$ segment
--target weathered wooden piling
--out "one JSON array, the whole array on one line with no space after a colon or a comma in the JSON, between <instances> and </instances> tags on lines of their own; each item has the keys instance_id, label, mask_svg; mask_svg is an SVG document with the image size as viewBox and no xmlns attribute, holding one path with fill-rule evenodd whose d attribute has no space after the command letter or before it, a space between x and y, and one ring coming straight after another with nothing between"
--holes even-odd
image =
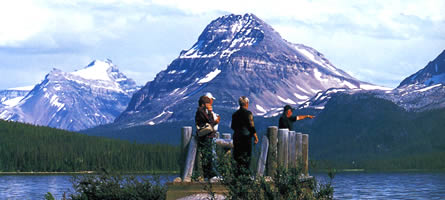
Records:
<instances>
[{"instance_id":1,"label":"weathered wooden piling","mask_svg":"<svg viewBox=\"0 0 445 200\"><path fill-rule=\"evenodd\" d=\"M266 172L267 175L272 177L275 175L277 168L277 152L278 132L278 127L274 126L269 126L267 130L267 136L269 141L269 145L267 157L267 167Z\"/></svg>"},{"instance_id":2,"label":"weathered wooden piling","mask_svg":"<svg viewBox=\"0 0 445 200\"><path fill-rule=\"evenodd\" d=\"M263 176L266 167L267 157L269 145L269 141L266 135L264 135L262 139L262 142L260 155L258 160L257 171L257 176Z\"/></svg>"},{"instance_id":3,"label":"weathered wooden piling","mask_svg":"<svg viewBox=\"0 0 445 200\"><path fill-rule=\"evenodd\" d=\"M193 169L196 157L197 147L197 142L195 136L192 136L191 140L190 141L188 149L187 154L186 160L183 173L181 179L182 177L183 182L189 182L191 181L191 177L193 173Z\"/></svg>"},{"instance_id":4,"label":"weathered wooden piling","mask_svg":"<svg viewBox=\"0 0 445 200\"><path fill-rule=\"evenodd\" d=\"M257 176L275 176L278 165L285 168L294 167L302 167L304 176L299 181L304 181L312 179L308 174L309 135L294 132L287 129L279 129L275 126L270 126L267 130L267 136L262 137L261 153L258 161ZM177 199L183 197L201 193L206 193L207 191L203 189L206 183L198 182L191 182L191 179L196 161L197 147L197 141L192 132L192 127L183 127L181 130L181 178L176 178L174 182L168 184L167 199ZM233 142L229 133L223 133L220 139L214 139L217 146L228 150L233 148ZM229 191L219 181L212 184L213 192L219 194L225 194Z\"/></svg>"},{"instance_id":5,"label":"weathered wooden piling","mask_svg":"<svg viewBox=\"0 0 445 200\"><path fill-rule=\"evenodd\" d=\"M287 129L279 129L278 132L278 164L286 169L288 168L288 150L289 130Z\"/></svg>"},{"instance_id":6,"label":"weathered wooden piling","mask_svg":"<svg viewBox=\"0 0 445 200\"><path fill-rule=\"evenodd\" d=\"M296 132L294 131L289 131L289 135L288 150L288 156L289 168L294 168L296 167L297 159L296 136Z\"/></svg>"},{"instance_id":7,"label":"weathered wooden piling","mask_svg":"<svg viewBox=\"0 0 445 200\"><path fill-rule=\"evenodd\" d=\"M298 132L297 134L296 132L296 142L297 156L296 163L298 168L302 162L302 133Z\"/></svg>"},{"instance_id":8,"label":"weathered wooden piling","mask_svg":"<svg viewBox=\"0 0 445 200\"><path fill-rule=\"evenodd\" d=\"M188 148L192 135L192 127L190 126L185 126L181 128L181 149L180 156L181 154L180 161L180 174L182 175L184 172L185 164L187 153Z\"/></svg>"},{"instance_id":9,"label":"weathered wooden piling","mask_svg":"<svg viewBox=\"0 0 445 200\"><path fill-rule=\"evenodd\" d=\"M305 175L308 175L308 160L309 142L309 135L307 134L302 134L302 153L303 167L303 171Z\"/></svg>"}]
</instances>

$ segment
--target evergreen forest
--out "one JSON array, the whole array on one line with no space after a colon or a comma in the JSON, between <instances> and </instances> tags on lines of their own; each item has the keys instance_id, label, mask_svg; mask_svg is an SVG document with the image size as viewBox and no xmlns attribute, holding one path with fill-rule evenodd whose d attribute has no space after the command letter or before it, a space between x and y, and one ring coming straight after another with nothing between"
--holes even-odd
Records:
<instances>
[{"instance_id":1,"label":"evergreen forest","mask_svg":"<svg viewBox=\"0 0 445 200\"><path fill-rule=\"evenodd\" d=\"M65 131L57 129L14 122L0 120L0 172L70 172L106 170L112 171L129 172L167 172L178 171L179 147L165 144L139 144L135 142L104 138Z\"/></svg>"}]
</instances>

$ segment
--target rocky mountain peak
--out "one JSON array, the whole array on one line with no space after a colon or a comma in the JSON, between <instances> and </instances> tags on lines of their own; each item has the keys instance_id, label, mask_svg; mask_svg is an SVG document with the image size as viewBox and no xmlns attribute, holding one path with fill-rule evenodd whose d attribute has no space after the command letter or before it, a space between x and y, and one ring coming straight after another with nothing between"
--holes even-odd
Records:
<instances>
[{"instance_id":1,"label":"rocky mountain peak","mask_svg":"<svg viewBox=\"0 0 445 200\"><path fill-rule=\"evenodd\" d=\"M155 79L135 94L126 110L116 119L116 123L129 126L147 124L152 125L168 121L190 119L194 113L197 99L206 92L210 92L219 100L215 107L220 109L219 113L229 118L231 112L238 107L237 100L240 96L248 96L252 103L252 112L256 115L264 116L281 108L286 104L297 106L303 103L319 92L331 88L360 88L364 85L372 88L372 85L359 81L336 67L325 58L321 53L310 47L300 44L293 44L285 40L269 25L253 14L237 15L231 14L214 19L203 31L194 45L188 50L183 51L167 68L156 75Z\"/></svg>"},{"instance_id":2,"label":"rocky mountain peak","mask_svg":"<svg viewBox=\"0 0 445 200\"><path fill-rule=\"evenodd\" d=\"M265 34L269 34L271 28L259 18L252 14L238 15L232 14L220 17L213 21L207 26L199 37L197 42L188 50L182 51L179 58L207 58L216 57L220 58L229 57L234 53L240 51L240 50L254 45L263 40Z\"/></svg>"},{"instance_id":3,"label":"rocky mountain peak","mask_svg":"<svg viewBox=\"0 0 445 200\"><path fill-rule=\"evenodd\" d=\"M72 72L65 72L58 69L54 69L46 75L45 79L20 99L12 106L0 106L0 118L10 120L42 125L76 131L111 122L126 108L131 97L135 91L139 89L134 81L123 74L118 69L110 60L101 61L95 60L82 69Z\"/></svg>"},{"instance_id":4,"label":"rocky mountain peak","mask_svg":"<svg viewBox=\"0 0 445 200\"><path fill-rule=\"evenodd\" d=\"M84 68L70 73L73 75L79 76L85 79L91 80L95 80L112 81L110 78L110 73L114 68L115 72L117 69L113 63L112 64L111 60L107 59L106 61L95 60L93 61Z\"/></svg>"},{"instance_id":5,"label":"rocky mountain peak","mask_svg":"<svg viewBox=\"0 0 445 200\"><path fill-rule=\"evenodd\" d=\"M402 88L407 87L413 85L426 86L430 86L438 84L445 84L445 49L442 53L437 56L434 60L430 62L422 69L407 78L402 81L398 87L398 88Z\"/></svg>"}]
</instances>

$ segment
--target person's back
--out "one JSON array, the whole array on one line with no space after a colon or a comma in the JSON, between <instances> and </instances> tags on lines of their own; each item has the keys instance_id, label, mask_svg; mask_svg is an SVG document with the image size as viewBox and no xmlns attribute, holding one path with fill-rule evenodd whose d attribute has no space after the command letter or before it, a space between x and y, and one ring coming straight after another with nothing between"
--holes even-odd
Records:
<instances>
[{"instance_id":1,"label":"person's back","mask_svg":"<svg viewBox=\"0 0 445 200\"><path fill-rule=\"evenodd\" d=\"M251 112L246 109L242 107L240 109L235 112L232 116L232 121L231 128L234 130L235 134L241 134L246 136L250 136L251 132L250 134L249 128L252 127L250 123L249 118L252 114Z\"/></svg>"},{"instance_id":2,"label":"person's back","mask_svg":"<svg viewBox=\"0 0 445 200\"><path fill-rule=\"evenodd\" d=\"M257 137L253 119L253 114L247 110L249 105L249 101L247 97L241 96L239 100L240 109L235 112L232 116L232 122L231 127L234 131L233 140L234 145L233 156L238 165L238 169L240 173L244 173L249 174L249 165L251 160L252 142L252 136L254 139L255 145L258 141L258 137Z\"/></svg>"}]
</instances>

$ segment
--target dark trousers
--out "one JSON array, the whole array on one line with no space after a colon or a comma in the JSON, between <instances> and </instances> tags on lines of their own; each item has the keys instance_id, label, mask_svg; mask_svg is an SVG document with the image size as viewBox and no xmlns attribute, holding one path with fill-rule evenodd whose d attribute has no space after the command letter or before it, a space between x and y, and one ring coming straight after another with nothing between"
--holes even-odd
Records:
<instances>
[{"instance_id":1,"label":"dark trousers","mask_svg":"<svg viewBox=\"0 0 445 200\"><path fill-rule=\"evenodd\" d=\"M238 165L238 167L241 173L249 173L250 171L250 167L249 169L251 159L252 145L252 138L250 135L248 136L241 134L235 133L233 137L234 147L233 156Z\"/></svg>"},{"instance_id":2,"label":"dark trousers","mask_svg":"<svg viewBox=\"0 0 445 200\"><path fill-rule=\"evenodd\" d=\"M210 138L205 136L203 137L198 138L198 171L203 173L204 178L208 178L209 179L216 175L215 174L213 170L212 161L213 157L212 146L212 138Z\"/></svg>"}]
</instances>

